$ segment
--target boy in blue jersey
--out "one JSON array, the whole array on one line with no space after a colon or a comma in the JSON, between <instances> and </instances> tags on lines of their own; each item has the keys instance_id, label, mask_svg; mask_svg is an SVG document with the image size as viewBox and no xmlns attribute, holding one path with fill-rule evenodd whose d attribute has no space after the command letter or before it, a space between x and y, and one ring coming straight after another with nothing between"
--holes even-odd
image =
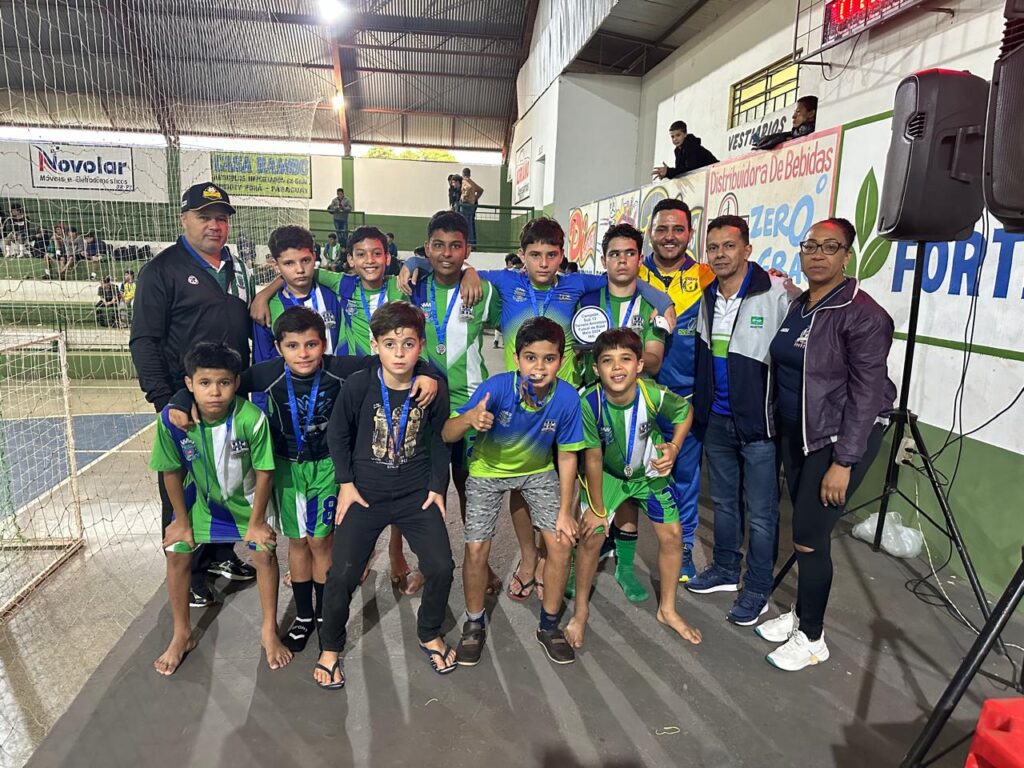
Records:
<instances>
[{"instance_id":1,"label":"boy in blue jersey","mask_svg":"<svg viewBox=\"0 0 1024 768\"><path fill-rule=\"evenodd\" d=\"M506 371L515 371L518 366L515 338L523 324L535 317L547 317L559 324L566 336L570 336L572 320L579 300L586 293L608 286L607 276L581 273L559 274L558 268L564 257L564 231L558 222L551 218L541 217L527 223L521 232L519 255L525 266L525 271L487 270L477 273L471 266L466 269L463 285L464 292L472 291L470 280L477 275L493 284L501 300L501 330L505 344ZM508 589L509 597L520 600L528 598L535 586L541 594L545 585L543 579L544 559L539 556L525 503L518 492L513 492L510 505L522 556ZM638 287L641 296L663 315L670 328L675 322L671 299L661 290L645 283ZM565 352L558 376L576 388L581 382L573 348L569 347ZM410 258L398 278L406 283L416 270L429 272L430 266L425 260Z\"/></svg>"},{"instance_id":2,"label":"boy in blue jersey","mask_svg":"<svg viewBox=\"0 0 1024 768\"><path fill-rule=\"evenodd\" d=\"M467 481L466 545L463 569L466 615L456 657L459 664L473 666L479 662L486 637L484 600L488 577L487 562L505 491L521 491L529 505L533 524L541 531L547 550L549 588L544 595L536 638L552 662L565 665L574 662L576 653L557 624L577 525L572 509L578 451L584 446L579 397L572 386L556 377L564 357L565 333L554 320L538 316L522 325L515 340L517 371L493 376L481 384L467 403L455 410L441 433L446 442L458 442L472 428L477 434L470 460L470 475ZM554 462L556 448L558 472Z\"/></svg>"}]
</instances>

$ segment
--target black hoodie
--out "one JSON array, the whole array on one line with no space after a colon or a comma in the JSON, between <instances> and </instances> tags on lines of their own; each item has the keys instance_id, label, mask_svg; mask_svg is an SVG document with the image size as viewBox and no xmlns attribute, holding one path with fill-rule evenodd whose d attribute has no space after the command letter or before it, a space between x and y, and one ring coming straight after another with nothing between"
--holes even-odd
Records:
<instances>
[{"instance_id":1,"label":"black hoodie","mask_svg":"<svg viewBox=\"0 0 1024 768\"><path fill-rule=\"evenodd\" d=\"M675 147L675 167L668 170L667 178L674 178L683 174L711 164L718 163L717 158L707 149L703 147L700 138L692 134L687 134L680 146Z\"/></svg>"}]
</instances>

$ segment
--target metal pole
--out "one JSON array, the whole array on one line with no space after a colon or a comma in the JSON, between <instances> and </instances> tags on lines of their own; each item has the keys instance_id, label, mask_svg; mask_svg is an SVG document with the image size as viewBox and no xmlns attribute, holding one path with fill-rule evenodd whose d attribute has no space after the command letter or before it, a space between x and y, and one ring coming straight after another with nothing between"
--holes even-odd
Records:
<instances>
[{"instance_id":1,"label":"metal pole","mask_svg":"<svg viewBox=\"0 0 1024 768\"><path fill-rule=\"evenodd\" d=\"M925 261L926 245L925 241L918 241L914 272L910 312L898 410L895 416L896 422L886 475L885 485L872 547L877 552L880 548L890 495L898 486L899 474L898 455L905 433L906 424L910 420L908 408L918 324Z\"/></svg>"},{"instance_id":2,"label":"metal pole","mask_svg":"<svg viewBox=\"0 0 1024 768\"><path fill-rule=\"evenodd\" d=\"M978 637L937 703L923 729L901 763L901 768L918 768L962 697L1024 595L1024 550L1022 550L1022 562L994 608L993 612Z\"/></svg>"}]
</instances>

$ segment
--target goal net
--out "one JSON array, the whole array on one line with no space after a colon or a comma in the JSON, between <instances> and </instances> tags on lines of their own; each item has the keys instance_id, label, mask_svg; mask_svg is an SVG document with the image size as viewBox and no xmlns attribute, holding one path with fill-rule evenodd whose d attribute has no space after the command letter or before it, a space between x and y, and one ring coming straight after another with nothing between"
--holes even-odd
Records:
<instances>
[{"instance_id":1,"label":"goal net","mask_svg":"<svg viewBox=\"0 0 1024 768\"><path fill-rule=\"evenodd\" d=\"M258 283L269 275L266 245L270 231L283 224L308 225L316 162L308 148L313 137L331 138L339 119L329 102L334 93L328 32L302 20L314 17L315 1L289 0L300 13L281 14L278 0L122 0L29 0L0 4L0 281L0 603L8 614L0 620L0 759L24 760L106 651L80 661L86 675L55 687L36 681L31 696L17 696L7 662L12 652L19 660L19 679L50 666L48 642L93 649L97 627L104 627L111 644L163 583L160 512L155 475L146 468L156 414L139 389L128 346L136 277L151 259L179 237L180 193L192 184L212 181L226 188L236 209L227 243L234 256L251 263ZM336 175L322 183L340 187L341 161Z\"/></svg>"},{"instance_id":2,"label":"goal net","mask_svg":"<svg viewBox=\"0 0 1024 768\"><path fill-rule=\"evenodd\" d=\"M83 531L65 341L60 334L40 336L29 333L4 331L0 336L0 487L0 620L7 617L45 577L83 546Z\"/></svg>"}]
</instances>

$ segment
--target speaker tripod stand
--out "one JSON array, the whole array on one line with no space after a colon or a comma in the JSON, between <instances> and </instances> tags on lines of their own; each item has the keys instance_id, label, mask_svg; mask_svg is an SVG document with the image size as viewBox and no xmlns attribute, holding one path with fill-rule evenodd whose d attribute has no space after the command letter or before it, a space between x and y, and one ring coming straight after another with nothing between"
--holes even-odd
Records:
<instances>
[{"instance_id":1,"label":"speaker tripod stand","mask_svg":"<svg viewBox=\"0 0 1024 768\"><path fill-rule=\"evenodd\" d=\"M872 549L877 552L880 548L886 515L891 497L896 494L916 510L938 530L949 538L959 557L981 612L986 621L990 620L991 611L963 538L917 423L917 417L908 407L918 326L923 277L925 268L926 242L918 241L917 247L904 363L898 407L888 413L892 428L892 442L883 489L880 495L846 513L866 507L880 501L879 516ZM903 442L908 430L913 439L923 465L924 473L934 493L943 517L943 524L938 522L898 487L900 467L898 460ZM774 580L773 591L778 587L796 561L795 552L782 567ZM1001 655L1009 655L1002 639L997 639ZM1007 683L1021 690L1023 680Z\"/></svg>"}]
</instances>

